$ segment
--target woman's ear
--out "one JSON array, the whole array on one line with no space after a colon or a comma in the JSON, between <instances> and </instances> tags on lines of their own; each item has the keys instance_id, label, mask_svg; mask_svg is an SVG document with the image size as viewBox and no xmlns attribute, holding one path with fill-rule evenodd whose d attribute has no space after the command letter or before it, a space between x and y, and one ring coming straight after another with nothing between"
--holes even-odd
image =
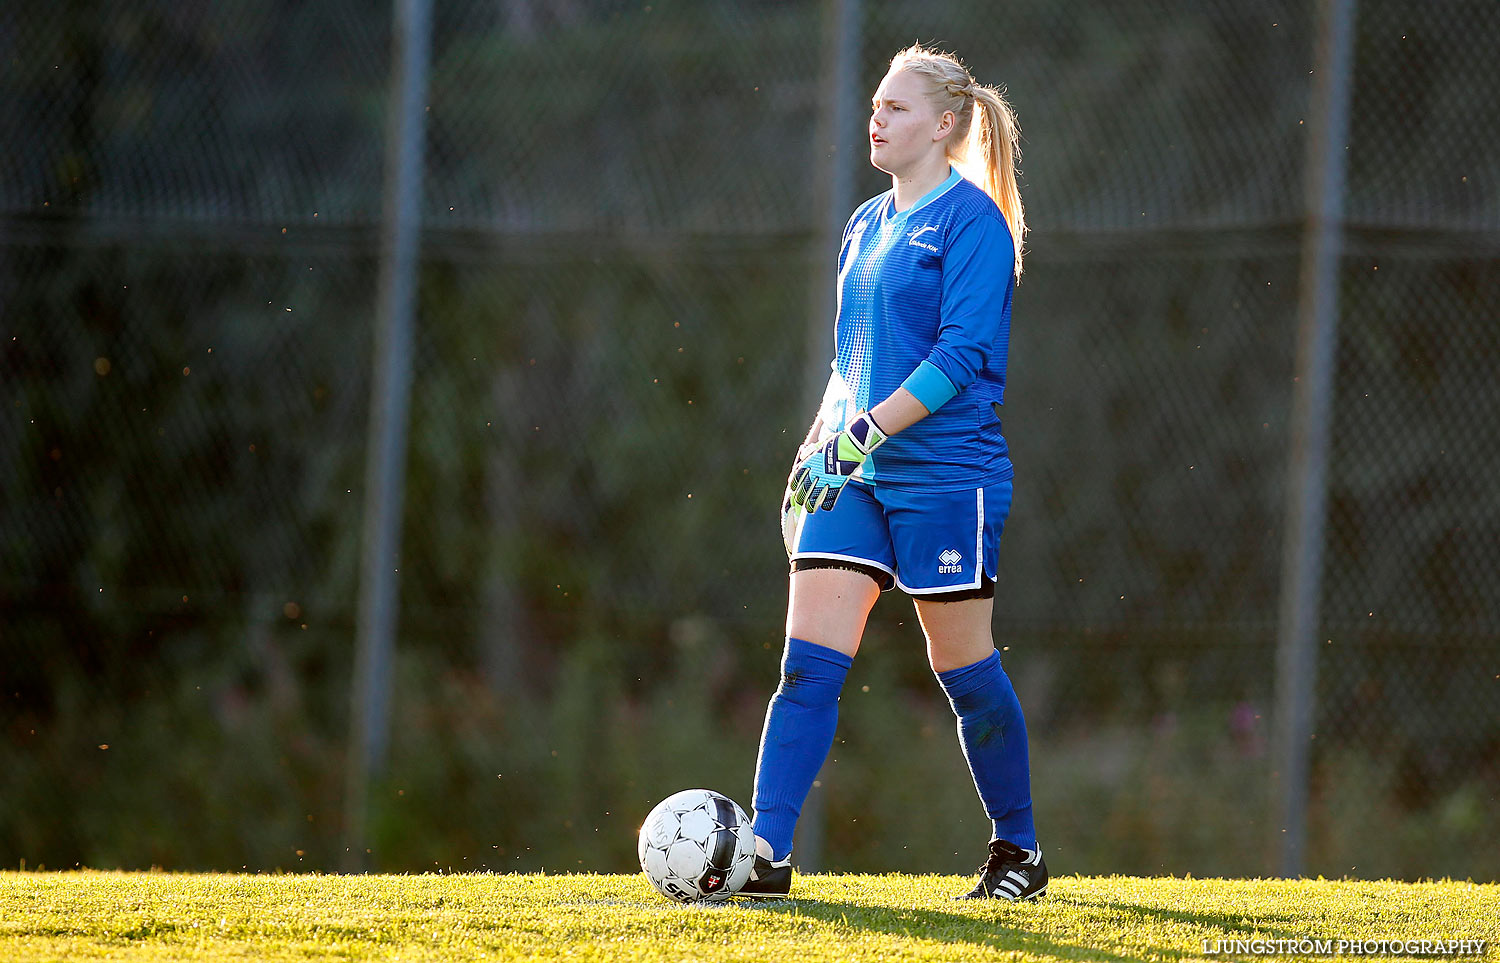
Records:
<instances>
[{"instance_id":1,"label":"woman's ear","mask_svg":"<svg viewBox=\"0 0 1500 963\"><path fill-rule=\"evenodd\" d=\"M933 138L934 142L942 139L948 135L953 129L956 123L956 117L952 111L944 111L940 118L938 127Z\"/></svg>"}]
</instances>

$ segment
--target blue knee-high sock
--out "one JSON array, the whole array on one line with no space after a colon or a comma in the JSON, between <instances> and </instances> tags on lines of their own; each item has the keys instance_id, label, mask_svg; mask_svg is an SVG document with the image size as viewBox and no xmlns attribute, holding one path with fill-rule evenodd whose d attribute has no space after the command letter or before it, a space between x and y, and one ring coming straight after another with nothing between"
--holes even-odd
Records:
<instances>
[{"instance_id":1,"label":"blue knee-high sock","mask_svg":"<svg viewBox=\"0 0 1500 963\"><path fill-rule=\"evenodd\" d=\"M971 665L937 674L958 719L959 738L983 806L993 821L994 836L1026 849L1036 849L1036 837L1032 813L1027 736L1022 709L1010 680L1002 668L998 651L992 651L989 656Z\"/></svg>"},{"instance_id":2,"label":"blue knee-high sock","mask_svg":"<svg viewBox=\"0 0 1500 963\"><path fill-rule=\"evenodd\" d=\"M776 861L785 858L792 849L794 828L803 803L831 747L837 722L838 699L853 658L827 647L788 637L782 661L780 685L769 702L757 763L753 801L755 833L770 843Z\"/></svg>"}]
</instances>

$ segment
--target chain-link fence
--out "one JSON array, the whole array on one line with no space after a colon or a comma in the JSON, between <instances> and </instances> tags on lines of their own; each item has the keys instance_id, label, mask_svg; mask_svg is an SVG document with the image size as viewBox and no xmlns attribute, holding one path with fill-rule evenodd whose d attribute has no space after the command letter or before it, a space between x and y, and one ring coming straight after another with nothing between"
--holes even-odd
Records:
<instances>
[{"instance_id":1,"label":"chain-link fence","mask_svg":"<svg viewBox=\"0 0 1500 963\"><path fill-rule=\"evenodd\" d=\"M828 329L826 166L850 158L860 199L886 187L852 144L826 144L832 11L826 3L453 2L435 9L391 756L372 798L371 864L384 869L630 869L634 827L655 800L687 784L711 784L745 801L780 644L786 575L774 518L788 459L808 420L809 326ZM190 8L154 0L117 8L66 2L0 8L0 464L3 719L0 863L332 869L340 864L390 45L389 11L376 5L236 1ZM950 43L985 83L1005 83L1021 117L1031 254L1016 300L1006 424L1019 475L1004 545L995 632L1029 715L1039 831L1061 871L1256 874L1274 870L1271 729L1315 10L1310 3L864 2L857 18L861 102L895 50L917 39ZM1487 480L1500 461L1500 144L1499 10L1491 2L1358 5L1307 870L1327 875L1500 877L1500 489ZM988 832L904 599L882 600L843 701L840 740L822 778L827 867L966 871Z\"/></svg>"}]
</instances>

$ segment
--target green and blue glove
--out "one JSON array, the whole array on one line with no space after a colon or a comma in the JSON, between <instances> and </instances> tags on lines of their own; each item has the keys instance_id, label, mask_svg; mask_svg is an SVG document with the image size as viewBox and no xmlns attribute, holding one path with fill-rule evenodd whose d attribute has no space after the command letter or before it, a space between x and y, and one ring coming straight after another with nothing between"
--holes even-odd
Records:
<instances>
[{"instance_id":1,"label":"green and blue glove","mask_svg":"<svg viewBox=\"0 0 1500 963\"><path fill-rule=\"evenodd\" d=\"M887 436L867 411L856 416L845 429L812 449L799 460L788 481L788 498L791 505L810 511L832 509L847 480L863 463L873 450L885 442Z\"/></svg>"},{"instance_id":2,"label":"green and blue glove","mask_svg":"<svg viewBox=\"0 0 1500 963\"><path fill-rule=\"evenodd\" d=\"M808 512L800 505L794 503L792 499L793 491L789 475L781 506L781 528L784 546L789 560L792 558L800 533L802 522ZM795 474L803 460L811 453L821 449L821 445L814 441L803 444L794 458L791 474Z\"/></svg>"}]
</instances>

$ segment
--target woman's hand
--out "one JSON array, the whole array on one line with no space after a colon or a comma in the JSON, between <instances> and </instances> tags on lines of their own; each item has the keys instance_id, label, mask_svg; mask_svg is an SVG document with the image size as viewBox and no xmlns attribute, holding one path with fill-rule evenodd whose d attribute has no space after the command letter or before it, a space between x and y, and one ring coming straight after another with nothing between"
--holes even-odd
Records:
<instances>
[{"instance_id":1,"label":"woman's hand","mask_svg":"<svg viewBox=\"0 0 1500 963\"><path fill-rule=\"evenodd\" d=\"M810 511L832 509L847 479L858 470L870 453L887 439L885 434L867 411L856 416L845 429L824 442L816 444L801 458L789 481L792 503Z\"/></svg>"}]
</instances>

